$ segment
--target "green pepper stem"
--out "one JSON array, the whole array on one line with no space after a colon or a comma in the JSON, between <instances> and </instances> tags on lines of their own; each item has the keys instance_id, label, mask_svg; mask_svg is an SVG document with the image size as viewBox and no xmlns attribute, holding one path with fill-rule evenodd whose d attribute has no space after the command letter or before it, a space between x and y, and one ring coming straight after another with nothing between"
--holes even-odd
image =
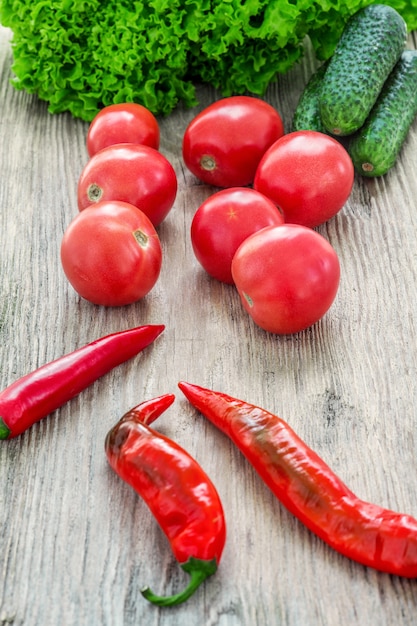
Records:
<instances>
[{"instance_id":1,"label":"green pepper stem","mask_svg":"<svg viewBox=\"0 0 417 626\"><path fill-rule=\"evenodd\" d=\"M0 418L0 440L4 440L8 438L10 434L11 431L10 430L1 417Z\"/></svg>"},{"instance_id":2,"label":"green pepper stem","mask_svg":"<svg viewBox=\"0 0 417 626\"><path fill-rule=\"evenodd\" d=\"M215 573L217 569L217 560L205 561L191 557L188 561L181 566L184 571L188 572L191 578L187 587L180 593L170 596L165 597L156 595L147 587L141 590L142 595L149 601L154 604L160 606L173 606L184 602L191 596L207 577Z\"/></svg>"}]
</instances>

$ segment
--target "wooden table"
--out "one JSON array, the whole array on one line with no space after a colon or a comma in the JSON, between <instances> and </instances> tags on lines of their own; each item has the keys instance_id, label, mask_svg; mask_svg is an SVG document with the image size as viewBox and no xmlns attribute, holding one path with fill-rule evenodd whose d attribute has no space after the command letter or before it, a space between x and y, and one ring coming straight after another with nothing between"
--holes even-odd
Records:
<instances>
[{"instance_id":1,"label":"wooden table","mask_svg":"<svg viewBox=\"0 0 417 626\"><path fill-rule=\"evenodd\" d=\"M176 386L180 379L225 392L264 407L282 416L361 498L417 517L417 242L417 123L413 127L396 166L387 176L376 180L357 178L350 200L337 216L318 229L334 245L341 262L342 278L336 301L324 319L305 332L286 337L268 334L255 326L243 310L235 288L211 280L198 265L191 248L189 229L194 211L213 190L199 183L186 169L181 160L181 140L186 125L201 108L219 96L213 89L199 88L200 106L193 110L180 109L161 122L161 151L170 159L178 175L179 191L174 208L159 229L164 255L162 274L155 288L142 302L123 308L102 308L80 299L65 278L58 257L63 232L76 213L76 184L87 157L85 143L87 124L66 114L50 116L45 103L10 86L10 32L0 27L0 224L1 252L0 345L1 361L0 384L4 387L23 374L104 334L145 323L166 323L164 335L138 357L117 368L73 400L20 437L0 444L0 624L18 626L272 626L416 625L417 582L387 575L351 562L325 545L282 507L231 443L188 404ZM178 566L163 535L143 501L110 470L102 448L106 433L125 411L141 401L168 392L176 393L177 401L154 426L186 448L200 462L218 488L227 516L228 538L220 568L185 605L169 609L154 608L138 592L145 584L161 595L178 592L189 579ZM266 99L282 113L287 130L301 89L315 67L310 55L268 91ZM416 35L409 37L409 47L417 47Z\"/></svg>"}]
</instances>

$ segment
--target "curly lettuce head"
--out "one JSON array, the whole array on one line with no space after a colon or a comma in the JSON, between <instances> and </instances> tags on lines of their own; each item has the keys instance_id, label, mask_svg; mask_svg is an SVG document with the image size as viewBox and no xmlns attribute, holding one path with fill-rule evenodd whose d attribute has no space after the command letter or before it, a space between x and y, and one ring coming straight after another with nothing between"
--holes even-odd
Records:
<instances>
[{"instance_id":1,"label":"curly lettuce head","mask_svg":"<svg viewBox=\"0 0 417 626\"><path fill-rule=\"evenodd\" d=\"M169 114L181 100L187 107L196 104L195 83L202 82L214 86L224 95L248 93L263 95L267 87L279 74L288 71L302 55L304 40L308 35L319 60L330 56L350 15L369 2L364 0L119 0L0 0L0 22L12 30L14 85L47 101L51 113L67 111L89 122L102 107L115 102L139 102L156 114ZM396 8L408 22L410 30L417 27L417 0L391 0L390 4Z\"/></svg>"},{"instance_id":2,"label":"curly lettuce head","mask_svg":"<svg viewBox=\"0 0 417 626\"><path fill-rule=\"evenodd\" d=\"M114 102L139 101L155 113L169 113L180 99L191 105L195 100L194 86L185 76L187 69L188 44L180 17L171 10L177 2L155 2L151 3L110 0L103 2L96 0L5 0L0 2L0 21L13 30L12 44L14 60L13 67L15 86L37 95L48 102L50 112L55 113L67 110L76 116L90 121L100 108ZM163 9L162 4L171 7Z\"/></svg>"}]
</instances>

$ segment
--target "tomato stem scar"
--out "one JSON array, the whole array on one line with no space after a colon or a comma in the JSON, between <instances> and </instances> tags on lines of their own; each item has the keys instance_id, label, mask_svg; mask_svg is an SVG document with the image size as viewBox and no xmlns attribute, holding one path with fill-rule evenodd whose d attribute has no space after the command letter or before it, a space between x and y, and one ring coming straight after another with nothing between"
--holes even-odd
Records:
<instances>
[{"instance_id":1,"label":"tomato stem scar","mask_svg":"<svg viewBox=\"0 0 417 626\"><path fill-rule=\"evenodd\" d=\"M98 184L94 183L90 184L87 190L87 195L89 200L93 202L99 202L102 197L103 193L103 189Z\"/></svg>"},{"instance_id":2,"label":"tomato stem scar","mask_svg":"<svg viewBox=\"0 0 417 626\"><path fill-rule=\"evenodd\" d=\"M250 307L253 307L253 301L251 297L246 293L243 293L243 295L247 301Z\"/></svg>"},{"instance_id":3,"label":"tomato stem scar","mask_svg":"<svg viewBox=\"0 0 417 626\"><path fill-rule=\"evenodd\" d=\"M217 164L213 156L207 155L203 155L200 161L200 164L203 169L207 171L213 171L216 167Z\"/></svg>"},{"instance_id":4,"label":"tomato stem scar","mask_svg":"<svg viewBox=\"0 0 417 626\"><path fill-rule=\"evenodd\" d=\"M147 247L149 239L147 235L146 235L142 230L138 229L134 231L132 231L132 234L136 241L139 245L140 246L144 248Z\"/></svg>"}]
</instances>

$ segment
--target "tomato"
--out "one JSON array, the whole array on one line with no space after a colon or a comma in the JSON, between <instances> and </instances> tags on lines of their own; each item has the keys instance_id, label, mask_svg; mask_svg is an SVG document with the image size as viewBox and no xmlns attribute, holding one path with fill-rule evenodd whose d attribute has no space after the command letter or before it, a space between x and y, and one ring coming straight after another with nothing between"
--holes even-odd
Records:
<instances>
[{"instance_id":1,"label":"tomato","mask_svg":"<svg viewBox=\"0 0 417 626\"><path fill-rule=\"evenodd\" d=\"M195 256L204 269L213 277L218 280L229 284L233 284L231 269L232 258L240 244L252 233L267 226L282 224L284 220L282 215L271 201L255 190L244 187L235 187L222 190L212 195L199 207L194 215L191 226L191 240Z\"/></svg>"},{"instance_id":2,"label":"tomato","mask_svg":"<svg viewBox=\"0 0 417 626\"><path fill-rule=\"evenodd\" d=\"M100 201L123 201L134 205L143 211L149 218L155 227L159 225L166 216L172 207L176 197L177 187L177 180L175 172L171 164L160 152L148 146L124 143L113 145L103 149L94 155L87 163L82 172L78 182L78 206L80 210Z\"/></svg>"},{"instance_id":3,"label":"tomato","mask_svg":"<svg viewBox=\"0 0 417 626\"><path fill-rule=\"evenodd\" d=\"M330 219L344 206L351 192L354 180L354 168L349 154L338 140L316 131L297 131L286 135L273 144L264 155L257 169L254 181L254 188L269 197L284 212L285 222L314 227Z\"/></svg>"},{"instance_id":4,"label":"tomato","mask_svg":"<svg viewBox=\"0 0 417 626\"><path fill-rule=\"evenodd\" d=\"M284 132L281 116L272 106L259 98L248 96L232 96L216 101L198 114L190 123L185 130L182 149L184 162L192 173L205 183L220 187L246 186L252 183L258 163L265 152Z\"/></svg>"},{"instance_id":5,"label":"tomato","mask_svg":"<svg viewBox=\"0 0 417 626\"><path fill-rule=\"evenodd\" d=\"M88 130L86 143L89 156L91 157L102 149L110 145L122 143L130 143L147 145L155 149L159 149L160 137L160 129L156 118L147 108L139 104L133 103L121 103L110 105L105 107L95 116L90 125Z\"/></svg>"},{"instance_id":6,"label":"tomato","mask_svg":"<svg viewBox=\"0 0 417 626\"><path fill-rule=\"evenodd\" d=\"M123 202L111 201L100 203L83 211L76 216L65 231L61 245L61 259L64 272L70 283L80 296L95 304L107 306L123 306L134 302L144 297L154 286L159 276L162 262L162 251L160 241L155 229L148 217L134 206Z\"/></svg>"},{"instance_id":7,"label":"tomato","mask_svg":"<svg viewBox=\"0 0 417 626\"><path fill-rule=\"evenodd\" d=\"M291 224L286 224L276 227L268 227L249 236L238 249L232 261L232 274L244 308L261 328L272 333L287 334L299 332L317 322L327 312L334 300L338 289L340 277L340 267L338 257L333 247L321 234L307 227Z\"/></svg>"}]
</instances>

